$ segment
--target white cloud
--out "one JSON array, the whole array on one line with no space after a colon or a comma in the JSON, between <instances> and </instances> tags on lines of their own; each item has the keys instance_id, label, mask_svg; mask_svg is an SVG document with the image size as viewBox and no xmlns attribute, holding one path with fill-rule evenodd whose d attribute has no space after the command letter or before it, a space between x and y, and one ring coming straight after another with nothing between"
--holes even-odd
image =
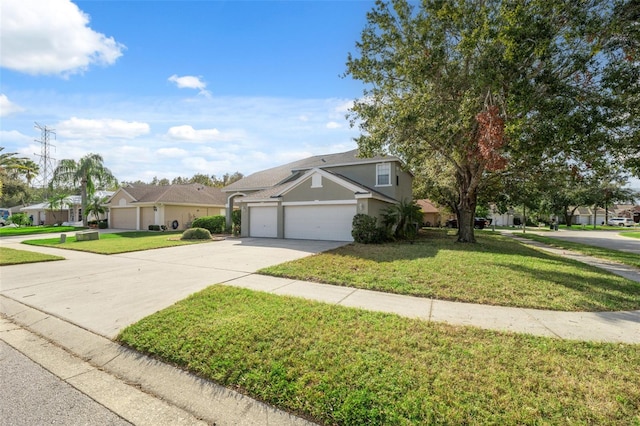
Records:
<instances>
[{"instance_id":1,"label":"white cloud","mask_svg":"<svg viewBox=\"0 0 640 426\"><path fill-rule=\"evenodd\" d=\"M172 147L174 148L161 148L156 151L156 154L163 157L171 158L182 157L188 155L188 151L187 151L183 149Z\"/></svg>"},{"instance_id":2,"label":"white cloud","mask_svg":"<svg viewBox=\"0 0 640 426\"><path fill-rule=\"evenodd\" d=\"M109 37L95 31L88 26L90 18L69 0L2 0L2 13L0 13L0 37L2 41L2 48L0 52L0 66L17 71L33 75L54 74L65 76L85 71L91 64L112 65L121 56L125 46L115 41L113 37Z\"/></svg>"},{"instance_id":3,"label":"white cloud","mask_svg":"<svg viewBox=\"0 0 640 426\"><path fill-rule=\"evenodd\" d=\"M170 139L193 142L229 141L241 136L240 134L228 133L221 133L217 128L196 130L191 125L183 125L179 126L175 126L168 129L167 135Z\"/></svg>"},{"instance_id":4,"label":"white cloud","mask_svg":"<svg viewBox=\"0 0 640 426\"><path fill-rule=\"evenodd\" d=\"M168 81L175 83L178 88L195 89L199 91L199 94L209 97L211 95L209 91L206 90L207 84L201 80L201 77L191 76L184 76L180 77L175 74L168 78Z\"/></svg>"},{"instance_id":5,"label":"white cloud","mask_svg":"<svg viewBox=\"0 0 640 426\"><path fill-rule=\"evenodd\" d=\"M351 100L338 105L335 109L335 112L339 113L344 114L348 113L351 108L352 108L354 104L355 103Z\"/></svg>"},{"instance_id":6,"label":"white cloud","mask_svg":"<svg viewBox=\"0 0 640 426\"><path fill-rule=\"evenodd\" d=\"M112 138L120 138L131 139L150 133L150 128L149 124L141 122L129 122L117 119L84 119L73 117L71 119L63 121L57 124L56 129L57 135L69 138L89 138L93 139Z\"/></svg>"},{"instance_id":7,"label":"white cloud","mask_svg":"<svg viewBox=\"0 0 640 426\"><path fill-rule=\"evenodd\" d=\"M11 102L5 94L0 94L0 117L4 117L18 112L24 111L25 109Z\"/></svg>"},{"instance_id":8,"label":"white cloud","mask_svg":"<svg viewBox=\"0 0 640 426\"><path fill-rule=\"evenodd\" d=\"M333 121L326 123L326 128L331 129L337 129L342 127L342 125L334 121Z\"/></svg>"}]
</instances>

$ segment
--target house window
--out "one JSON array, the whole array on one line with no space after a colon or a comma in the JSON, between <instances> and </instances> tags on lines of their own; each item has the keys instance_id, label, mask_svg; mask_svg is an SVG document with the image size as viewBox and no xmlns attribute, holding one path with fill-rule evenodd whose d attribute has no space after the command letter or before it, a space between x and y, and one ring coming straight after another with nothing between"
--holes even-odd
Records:
<instances>
[{"instance_id":1,"label":"house window","mask_svg":"<svg viewBox=\"0 0 640 426\"><path fill-rule=\"evenodd\" d=\"M391 168L389 163L380 163L376 165L376 186L388 186L391 184L390 175Z\"/></svg>"},{"instance_id":2,"label":"house window","mask_svg":"<svg viewBox=\"0 0 640 426\"><path fill-rule=\"evenodd\" d=\"M78 221L79 221L83 220L82 211L81 207L79 210L78 208Z\"/></svg>"},{"instance_id":3,"label":"house window","mask_svg":"<svg viewBox=\"0 0 640 426\"><path fill-rule=\"evenodd\" d=\"M314 174L313 176L312 174L312 181L311 188L321 188L322 186L322 175L318 174Z\"/></svg>"}]
</instances>

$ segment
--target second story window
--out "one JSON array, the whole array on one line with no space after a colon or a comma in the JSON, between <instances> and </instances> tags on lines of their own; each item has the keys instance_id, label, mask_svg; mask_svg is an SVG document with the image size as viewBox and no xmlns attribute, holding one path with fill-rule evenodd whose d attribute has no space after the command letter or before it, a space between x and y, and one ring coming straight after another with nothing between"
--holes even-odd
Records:
<instances>
[{"instance_id":1,"label":"second story window","mask_svg":"<svg viewBox=\"0 0 640 426\"><path fill-rule=\"evenodd\" d=\"M376 165L376 186L387 186L391 185L390 172L391 172L390 163L380 163Z\"/></svg>"}]
</instances>

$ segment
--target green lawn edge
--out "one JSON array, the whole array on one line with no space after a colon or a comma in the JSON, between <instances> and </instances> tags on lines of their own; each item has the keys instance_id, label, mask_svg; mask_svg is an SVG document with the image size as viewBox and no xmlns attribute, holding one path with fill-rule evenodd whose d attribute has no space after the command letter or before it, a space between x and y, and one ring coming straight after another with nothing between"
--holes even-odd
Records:
<instances>
[{"instance_id":1,"label":"green lawn edge","mask_svg":"<svg viewBox=\"0 0 640 426\"><path fill-rule=\"evenodd\" d=\"M567 241L558 238L542 236L534 234L524 234L518 233L517 236L547 244L547 245L577 252L594 257L624 264L633 267L640 268L640 257L638 254L579 243ZM619 235L637 234L633 232L624 232ZM640 231L637 236L640 238ZM633 235L628 236L633 237Z\"/></svg>"},{"instance_id":2,"label":"green lawn edge","mask_svg":"<svg viewBox=\"0 0 640 426\"><path fill-rule=\"evenodd\" d=\"M640 424L640 345L580 342L432 323L397 316L219 285L214 285L123 330L116 339L121 343L285 410L326 425L501 424Z\"/></svg>"},{"instance_id":3,"label":"green lawn edge","mask_svg":"<svg viewBox=\"0 0 640 426\"><path fill-rule=\"evenodd\" d=\"M4 266L34 263L53 261L64 260L64 257L34 252L3 247L0 247L0 266Z\"/></svg>"},{"instance_id":4,"label":"green lawn edge","mask_svg":"<svg viewBox=\"0 0 640 426\"><path fill-rule=\"evenodd\" d=\"M65 242L61 242L61 237L54 238L27 240L22 242L23 244L56 248L87 252L98 254L107 255L149 250L193 244L197 244L215 241L213 240L180 240L181 231L154 232L148 231L125 231L127 232L107 233L102 233L99 240L83 241L77 241L75 235L67 235Z\"/></svg>"},{"instance_id":5,"label":"green lawn edge","mask_svg":"<svg viewBox=\"0 0 640 426\"><path fill-rule=\"evenodd\" d=\"M619 311L640 309L640 283L613 274L598 268L536 249L506 236L491 232L477 233L477 244L457 243L455 237L439 230L431 230L422 234L414 244L399 242L377 245L349 244L330 251L258 270L259 274L421 297L452 301L501 306L564 311Z\"/></svg>"},{"instance_id":6,"label":"green lawn edge","mask_svg":"<svg viewBox=\"0 0 640 426\"><path fill-rule=\"evenodd\" d=\"M11 227L4 227L0 228L0 237L17 236L24 236L51 233L73 232L77 231L86 230L87 228L80 227L64 226L60 226L56 227L52 226L26 226L17 228Z\"/></svg>"}]
</instances>

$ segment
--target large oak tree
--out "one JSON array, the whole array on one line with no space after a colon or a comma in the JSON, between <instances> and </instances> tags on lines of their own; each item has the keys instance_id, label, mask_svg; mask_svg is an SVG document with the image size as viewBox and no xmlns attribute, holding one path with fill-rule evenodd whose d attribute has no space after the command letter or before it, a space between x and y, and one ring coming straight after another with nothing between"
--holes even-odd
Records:
<instances>
[{"instance_id":1,"label":"large oak tree","mask_svg":"<svg viewBox=\"0 0 640 426\"><path fill-rule=\"evenodd\" d=\"M360 127L362 134L356 141L363 155L387 152L399 156L420 176L422 170L451 170L456 190L454 207L459 225L458 242L475 242L473 227L476 204L491 175L507 169L511 162L520 166L562 157L564 161L585 164L607 157L607 148L620 141L615 130L638 131L629 127L625 104L612 88L610 76L623 75L628 82L635 67L628 58L620 57L621 48L630 43L610 43L622 32L612 24L612 17L623 5L607 0L531 0L527 1L477 0L424 0L416 8L404 0L379 1L370 13L355 55L349 54L346 74L365 83L364 96L355 101L350 114L352 124Z\"/></svg>"}]
</instances>

